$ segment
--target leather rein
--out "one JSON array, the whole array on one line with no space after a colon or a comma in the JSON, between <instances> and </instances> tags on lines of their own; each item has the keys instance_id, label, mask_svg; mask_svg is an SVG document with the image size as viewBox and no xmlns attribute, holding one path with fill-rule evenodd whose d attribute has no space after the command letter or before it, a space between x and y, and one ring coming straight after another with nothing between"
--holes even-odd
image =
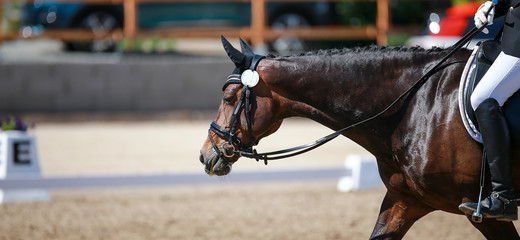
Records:
<instances>
[{"instance_id":1,"label":"leather rein","mask_svg":"<svg viewBox=\"0 0 520 240\"><path fill-rule=\"evenodd\" d=\"M444 67L443 65L448 59L487 25L486 24L480 28L475 28L464 36L456 43L452 46L452 50L432 68L383 110L371 117L348 126L308 144L276 151L262 153L258 153L254 148L258 143L252 134L250 100L250 87L242 83L241 74L230 74L222 89L223 91L231 84L243 84L242 95L232 114L229 130L213 121L210 125L208 132L209 137L214 149L220 158L227 161L236 154L259 161L262 159L266 166L269 160L277 160L294 156L310 151L332 140L345 132L379 117L388 111L415 89L420 88L431 76ZM237 135L236 128L242 109L245 113L248 132L252 145L248 146L244 145L241 140ZM249 70L255 71L259 61L266 57L259 55L255 55ZM212 132L228 141L223 143L219 148L210 133Z\"/></svg>"}]
</instances>

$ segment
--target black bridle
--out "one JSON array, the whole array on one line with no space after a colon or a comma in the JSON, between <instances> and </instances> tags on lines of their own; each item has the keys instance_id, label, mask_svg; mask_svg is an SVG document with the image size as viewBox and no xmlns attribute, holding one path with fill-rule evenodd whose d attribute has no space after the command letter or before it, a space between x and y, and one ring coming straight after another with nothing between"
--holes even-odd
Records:
<instances>
[{"instance_id":1,"label":"black bridle","mask_svg":"<svg viewBox=\"0 0 520 240\"><path fill-rule=\"evenodd\" d=\"M208 132L208 135L214 149L220 158L227 161L237 153L243 156L250 155L248 154L256 155L256 150L253 149L253 146L257 146L258 142L254 137L252 133L251 114L251 94L250 87L243 84L241 74L231 74L223 85L222 90L223 91L231 84L238 84L243 85L242 94L231 116L231 121L229 124L229 129L221 126L214 121L210 125ZM251 145L244 145L241 140L237 135L236 128L242 111L243 109L246 118L247 128ZM261 59L265 58L265 56L259 55L254 55L250 68L251 71L255 71L257 66ZM228 141L218 147L211 134L212 131L213 133Z\"/></svg>"},{"instance_id":2,"label":"black bridle","mask_svg":"<svg viewBox=\"0 0 520 240\"><path fill-rule=\"evenodd\" d=\"M210 125L210 129L208 130L208 134L214 149L220 158L227 161L236 154L249 158L256 159L256 161L263 160L266 166L269 160L277 160L294 156L310 151L332 140L345 132L379 117L388 111L409 94L413 91L419 88L434 74L445 67L443 64L464 45L470 40L488 24L486 24L480 28L475 28L463 37L456 43L452 46L452 50L431 69L418 80L413 85L400 95L389 105L385 109L369 118L353 124L308 144L281 150L263 153L258 153L253 147L258 143L252 134L250 100L250 88L242 83L240 74L233 74L229 76L223 87L223 91L231 84L242 84L243 86L242 95L232 115L229 130L219 125L213 121ZM244 145L236 132L236 127L239 120L242 109L244 109L249 137L251 145ZM255 71L260 60L265 57L260 55L255 55L249 70ZM218 147L210 133L212 132L228 141Z\"/></svg>"},{"instance_id":3,"label":"black bridle","mask_svg":"<svg viewBox=\"0 0 520 240\"><path fill-rule=\"evenodd\" d=\"M250 115L251 111L250 104L250 88L244 85L243 87L242 94L231 116L231 121L229 124L229 130L221 126L214 121L210 124L210 128L208 131L209 138L217 154L225 159L228 159L236 153L235 145L238 149L238 152L253 152L252 145L256 146L258 142L255 139L252 134L251 121ZM250 138L251 146L247 146L242 143L241 139L237 136L236 129L241 113L244 108L246 118L248 133ZM240 74L231 74L222 88L225 90L229 84L242 84ZM211 131L217 135L227 140L219 149L211 135ZM230 153L226 146L226 145L232 149Z\"/></svg>"}]
</instances>

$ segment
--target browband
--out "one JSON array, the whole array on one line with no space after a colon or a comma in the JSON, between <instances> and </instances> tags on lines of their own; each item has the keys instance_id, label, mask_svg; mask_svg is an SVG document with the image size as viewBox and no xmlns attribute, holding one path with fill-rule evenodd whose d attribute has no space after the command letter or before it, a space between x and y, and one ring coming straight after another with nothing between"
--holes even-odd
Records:
<instances>
[{"instance_id":1,"label":"browband","mask_svg":"<svg viewBox=\"0 0 520 240\"><path fill-rule=\"evenodd\" d=\"M241 79L241 74L231 74L223 85L222 90L223 91L231 84L242 84ZM250 65L250 68L248 68L252 71L255 71L261 59L266 58L266 57L262 55L255 54Z\"/></svg>"}]
</instances>

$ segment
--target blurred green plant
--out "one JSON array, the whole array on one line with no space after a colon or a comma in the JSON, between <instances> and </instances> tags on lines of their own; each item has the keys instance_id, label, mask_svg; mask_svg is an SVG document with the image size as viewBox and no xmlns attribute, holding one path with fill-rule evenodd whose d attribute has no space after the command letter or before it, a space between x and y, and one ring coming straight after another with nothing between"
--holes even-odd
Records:
<instances>
[{"instance_id":1,"label":"blurred green plant","mask_svg":"<svg viewBox=\"0 0 520 240\"><path fill-rule=\"evenodd\" d=\"M0 4L4 4L3 5L2 19L0 19L2 25L2 29L3 33L16 33L19 31L20 25L22 2L14 1L12 2L6 2L8 3L1 2Z\"/></svg>"},{"instance_id":2,"label":"blurred green plant","mask_svg":"<svg viewBox=\"0 0 520 240\"><path fill-rule=\"evenodd\" d=\"M154 37L148 38L137 38L132 45L130 39L124 39L118 44L118 49L122 51L135 51L148 53L153 52L161 53L175 51L176 47L176 39L170 39Z\"/></svg>"},{"instance_id":3,"label":"blurred green plant","mask_svg":"<svg viewBox=\"0 0 520 240\"><path fill-rule=\"evenodd\" d=\"M406 45L407 40L410 38L410 35L406 34L388 34L388 45L395 46L402 46Z\"/></svg>"},{"instance_id":4,"label":"blurred green plant","mask_svg":"<svg viewBox=\"0 0 520 240\"><path fill-rule=\"evenodd\" d=\"M484 2L488 0L452 0L452 5L456 5L461 4L472 2Z\"/></svg>"}]
</instances>

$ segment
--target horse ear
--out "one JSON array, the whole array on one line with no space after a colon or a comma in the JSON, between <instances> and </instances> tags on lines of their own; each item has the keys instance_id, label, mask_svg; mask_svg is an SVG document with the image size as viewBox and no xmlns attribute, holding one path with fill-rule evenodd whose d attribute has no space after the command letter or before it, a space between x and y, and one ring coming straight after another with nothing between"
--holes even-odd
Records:
<instances>
[{"instance_id":1,"label":"horse ear","mask_svg":"<svg viewBox=\"0 0 520 240\"><path fill-rule=\"evenodd\" d=\"M241 38L239 38L242 52L243 54L253 56L255 55L253 51L249 45Z\"/></svg>"},{"instance_id":2,"label":"horse ear","mask_svg":"<svg viewBox=\"0 0 520 240\"><path fill-rule=\"evenodd\" d=\"M221 36L221 40L224 48L227 54L233 62L237 68L243 68L244 63L246 60L246 56L242 53L233 47L229 42L224 36Z\"/></svg>"}]
</instances>

